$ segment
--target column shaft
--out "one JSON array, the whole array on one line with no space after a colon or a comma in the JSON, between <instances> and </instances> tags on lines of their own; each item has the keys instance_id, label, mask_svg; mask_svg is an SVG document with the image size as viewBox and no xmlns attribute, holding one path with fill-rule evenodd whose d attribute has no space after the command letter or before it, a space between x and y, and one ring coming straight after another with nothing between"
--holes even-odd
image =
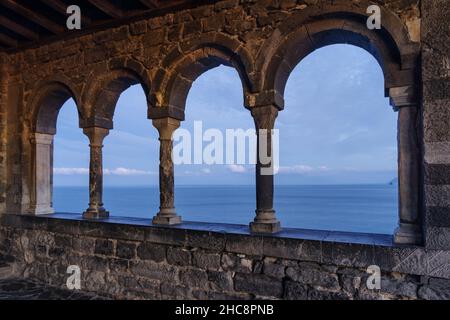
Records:
<instances>
[{"instance_id":1,"label":"column shaft","mask_svg":"<svg viewBox=\"0 0 450 320\"><path fill-rule=\"evenodd\" d=\"M35 133L31 139L34 149L33 185L30 207L30 213L37 215L55 213L52 204L53 180L53 134Z\"/></svg>"},{"instance_id":2,"label":"column shaft","mask_svg":"<svg viewBox=\"0 0 450 320\"><path fill-rule=\"evenodd\" d=\"M275 211L273 208L274 182L274 166L272 148L272 137L274 124L278 111L274 106L265 106L263 107L255 107L252 111L252 115L254 119L257 132L257 152L256 177L256 216L253 222L250 223L250 228L253 233L275 233L281 231L281 226L276 217Z\"/></svg>"},{"instance_id":3,"label":"column shaft","mask_svg":"<svg viewBox=\"0 0 450 320\"><path fill-rule=\"evenodd\" d=\"M172 139L173 132L180 126L180 121L172 118L153 119L153 124L159 131L160 151L159 180L160 196L160 209L156 216L153 217L153 224L166 225L181 224L181 217L176 214L174 203L174 167L172 157L173 144Z\"/></svg>"},{"instance_id":4,"label":"column shaft","mask_svg":"<svg viewBox=\"0 0 450 320\"><path fill-rule=\"evenodd\" d=\"M415 105L400 107L398 113L398 172L399 194L399 226L395 233L394 239L396 243L403 244L417 244L421 242L422 238L419 217L419 188L420 178L419 174L420 168L420 155L417 137L416 123L417 121L417 109Z\"/></svg>"},{"instance_id":5,"label":"column shaft","mask_svg":"<svg viewBox=\"0 0 450 320\"><path fill-rule=\"evenodd\" d=\"M90 157L89 180L89 208L84 212L83 217L91 219L106 218L109 216L109 212L103 207L103 161L102 156L103 140L109 133L109 129L97 127L90 127L83 130L85 134L89 137L90 143Z\"/></svg>"}]
</instances>

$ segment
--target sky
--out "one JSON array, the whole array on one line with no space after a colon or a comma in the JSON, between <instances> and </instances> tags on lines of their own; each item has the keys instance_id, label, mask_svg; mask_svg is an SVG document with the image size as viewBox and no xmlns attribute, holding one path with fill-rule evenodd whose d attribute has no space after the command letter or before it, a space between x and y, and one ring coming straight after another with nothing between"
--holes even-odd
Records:
<instances>
[{"instance_id":1,"label":"sky","mask_svg":"<svg viewBox=\"0 0 450 320\"><path fill-rule=\"evenodd\" d=\"M384 184L395 178L397 165L396 126L397 115L389 105L388 99L384 97L384 83L382 70L376 60L365 50L349 45L332 45L317 50L302 60L291 73L285 91L285 109L279 113L276 124L279 133L280 169L274 180L278 184ZM117 104L114 120L114 128L105 139L103 152L105 173L104 186L123 186L158 185L159 144L157 131L147 118L145 94L139 84L123 92ZM186 119L181 126L193 135L194 122L202 120L203 133L210 128L217 129L225 135L225 129L254 129L253 118L243 105L242 85L236 70L221 65L201 75L193 84L186 103ZM88 182L89 152L88 139L78 127L78 117L73 100L68 100L59 114L54 149L54 185L59 186L86 186ZM254 166L250 164L181 164L175 166L175 184L204 185L254 184ZM186 142L181 138L173 143L179 147ZM203 141L203 148L211 142Z\"/></svg>"}]
</instances>

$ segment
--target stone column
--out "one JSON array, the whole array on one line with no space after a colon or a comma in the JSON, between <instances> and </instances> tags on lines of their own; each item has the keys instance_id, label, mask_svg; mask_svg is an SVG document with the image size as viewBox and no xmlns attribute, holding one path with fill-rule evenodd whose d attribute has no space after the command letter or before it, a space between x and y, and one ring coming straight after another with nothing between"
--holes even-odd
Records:
<instances>
[{"instance_id":1,"label":"stone column","mask_svg":"<svg viewBox=\"0 0 450 320\"><path fill-rule=\"evenodd\" d=\"M254 233L275 233L281 231L281 227L280 223L277 219L273 207L274 181L274 175L273 161L262 161L260 151L263 150L263 156L273 160L272 149L272 139L274 124L279 110L275 106L269 105L270 106L254 107L251 111L257 132L257 151L256 174L256 216L253 222L250 223L250 230Z\"/></svg>"},{"instance_id":2,"label":"stone column","mask_svg":"<svg viewBox=\"0 0 450 320\"><path fill-rule=\"evenodd\" d=\"M54 134L36 133L32 135L31 142L33 146L34 153L33 184L30 205L30 213L35 215L46 214L51 214L55 212L52 206L53 178L53 140Z\"/></svg>"},{"instance_id":3,"label":"stone column","mask_svg":"<svg viewBox=\"0 0 450 320\"><path fill-rule=\"evenodd\" d=\"M176 214L174 203L174 167L172 157L172 152L173 144L172 137L174 132L180 125L180 121L174 118L166 117L152 120L153 126L159 131L160 151L159 180L160 196L160 211L152 219L153 224L162 225L172 225L181 223L181 217Z\"/></svg>"},{"instance_id":4,"label":"stone column","mask_svg":"<svg viewBox=\"0 0 450 320\"><path fill-rule=\"evenodd\" d=\"M419 210L419 201L420 193L419 189L420 181L420 154L417 131L417 124L418 106L411 87L392 88L390 91L391 103L398 112L398 177L399 199L399 225L394 235L394 242L398 244L420 244L422 240L421 224Z\"/></svg>"},{"instance_id":5,"label":"stone column","mask_svg":"<svg viewBox=\"0 0 450 320\"><path fill-rule=\"evenodd\" d=\"M90 143L90 157L89 180L89 199L90 197L89 207L83 214L83 218L94 219L109 218L109 213L103 206L103 166L102 151L104 138L109 134L109 130L101 127L89 127L82 130L88 136Z\"/></svg>"}]
</instances>

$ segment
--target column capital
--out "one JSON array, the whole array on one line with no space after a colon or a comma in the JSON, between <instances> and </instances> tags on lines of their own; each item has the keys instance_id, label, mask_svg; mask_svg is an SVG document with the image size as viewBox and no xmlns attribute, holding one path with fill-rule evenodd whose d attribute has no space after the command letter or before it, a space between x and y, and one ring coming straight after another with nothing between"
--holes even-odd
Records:
<instances>
[{"instance_id":1,"label":"column capital","mask_svg":"<svg viewBox=\"0 0 450 320\"><path fill-rule=\"evenodd\" d=\"M251 110L251 114L253 118L255 123L256 129L273 129L278 112L279 109L274 105L263 105L265 106L260 106L252 108Z\"/></svg>"},{"instance_id":2,"label":"column capital","mask_svg":"<svg viewBox=\"0 0 450 320\"><path fill-rule=\"evenodd\" d=\"M418 99L415 88L412 86L404 86L400 87L395 87L389 88L389 93L390 103L396 112L399 108L406 107L415 107L418 103L417 99Z\"/></svg>"},{"instance_id":3,"label":"column capital","mask_svg":"<svg viewBox=\"0 0 450 320\"><path fill-rule=\"evenodd\" d=\"M152 121L153 126L158 130L159 134L161 140L171 140L174 132L180 125L180 120L168 117L164 118L154 119Z\"/></svg>"},{"instance_id":4,"label":"column capital","mask_svg":"<svg viewBox=\"0 0 450 320\"><path fill-rule=\"evenodd\" d=\"M88 137L90 141L90 145L94 147L102 147L104 138L108 135L110 130L102 127L86 127L88 128L83 128L83 133L88 136Z\"/></svg>"},{"instance_id":5,"label":"column capital","mask_svg":"<svg viewBox=\"0 0 450 320\"><path fill-rule=\"evenodd\" d=\"M261 107L259 106L271 105L275 106L279 110L284 110L284 100L283 96L276 90L268 90L256 93L249 93L245 94L244 99L244 103L247 109L251 109Z\"/></svg>"},{"instance_id":6,"label":"column capital","mask_svg":"<svg viewBox=\"0 0 450 320\"><path fill-rule=\"evenodd\" d=\"M51 145L53 141L54 135L55 134L40 133L36 133L38 132L31 134L30 141L31 139L31 143L36 144Z\"/></svg>"}]
</instances>

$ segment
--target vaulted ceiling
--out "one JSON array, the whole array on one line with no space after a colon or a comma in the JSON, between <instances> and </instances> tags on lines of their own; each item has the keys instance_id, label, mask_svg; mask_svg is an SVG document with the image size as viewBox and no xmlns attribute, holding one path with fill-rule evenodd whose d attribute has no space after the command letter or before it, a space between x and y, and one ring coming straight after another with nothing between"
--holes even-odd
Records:
<instances>
[{"instance_id":1,"label":"vaulted ceiling","mask_svg":"<svg viewBox=\"0 0 450 320\"><path fill-rule=\"evenodd\" d=\"M69 16L66 9L71 5L78 5L81 10L81 23L83 32L107 24L124 21L141 15L152 14L157 14L180 9L184 7L192 7L209 1L189 0L0 0L0 51L12 50L50 39L63 36L73 31L67 29L66 22Z\"/></svg>"}]
</instances>

